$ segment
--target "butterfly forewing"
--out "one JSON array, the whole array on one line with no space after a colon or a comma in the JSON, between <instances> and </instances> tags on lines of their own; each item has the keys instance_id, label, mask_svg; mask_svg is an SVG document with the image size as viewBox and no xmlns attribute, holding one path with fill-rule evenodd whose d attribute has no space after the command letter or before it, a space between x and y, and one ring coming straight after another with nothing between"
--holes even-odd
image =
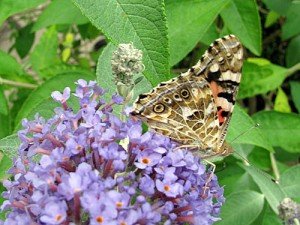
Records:
<instances>
[{"instance_id":1,"label":"butterfly forewing","mask_svg":"<svg viewBox=\"0 0 300 225\"><path fill-rule=\"evenodd\" d=\"M218 39L212 43L199 62L185 73L169 81L161 83L149 93L140 95L134 105L132 115L140 118L157 132L168 136L172 139L182 144L198 150L199 155L206 158L212 156L226 154L227 146L224 141L227 131L228 124L232 113L235 100L240 81L243 55L243 50L241 44L235 36L231 35Z\"/></svg>"}]
</instances>

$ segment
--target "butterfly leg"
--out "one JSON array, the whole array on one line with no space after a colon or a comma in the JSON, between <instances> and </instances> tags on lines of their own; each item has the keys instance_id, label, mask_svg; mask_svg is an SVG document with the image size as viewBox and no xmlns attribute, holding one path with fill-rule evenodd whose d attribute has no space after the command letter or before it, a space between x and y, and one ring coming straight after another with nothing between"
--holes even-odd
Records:
<instances>
[{"instance_id":1,"label":"butterfly leg","mask_svg":"<svg viewBox=\"0 0 300 225\"><path fill-rule=\"evenodd\" d=\"M210 189L209 188L208 186L214 174L216 167L217 166L213 163L209 161L204 159L204 161L212 167L212 169L208 178L203 189L203 193L204 197L206 194L206 190Z\"/></svg>"}]
</instances>

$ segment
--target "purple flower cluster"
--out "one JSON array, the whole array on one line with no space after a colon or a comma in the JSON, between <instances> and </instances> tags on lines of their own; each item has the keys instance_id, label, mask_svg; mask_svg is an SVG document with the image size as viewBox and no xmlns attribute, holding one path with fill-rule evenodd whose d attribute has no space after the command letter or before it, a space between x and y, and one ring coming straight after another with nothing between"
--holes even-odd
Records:
<instances>
[{"instance_id":1,"label":"purple flower cluster","mask_svg":"<svg viewBox=\"0 0 300 225\"><path fill-rule=\"evenodd\" d=\"M220 208L224 201L223 190L218 184L216 176L205 170L205 166L199 163L199 159L186 150L176 149L176 144L166 137L149 132L143 133L141 123L134 118L122 121L112 113L114 104L122 104L122 98L115 95L108 104L100 98L105 92L94 82L88 82L78 79L76 92L74 96L79 99L79 108L76 112L69 105L70 89L66 88L63 93L53 92L52 97L63 106L55 110L55 114L50 120L45 120L37 115L34 121L23 120L24 129L18 133L22 143L19 148L19 157L14 161L14 165L9 171L13 176L10 181L5 181L4 186L8 189L4 193L5 201L2 206L2 210L9 210L6 220L1 223L6 225L17 224L52 224L130 225L137 224L143 225L160 224L212 224L219 219Z\"/></svg>"}]
</instances>

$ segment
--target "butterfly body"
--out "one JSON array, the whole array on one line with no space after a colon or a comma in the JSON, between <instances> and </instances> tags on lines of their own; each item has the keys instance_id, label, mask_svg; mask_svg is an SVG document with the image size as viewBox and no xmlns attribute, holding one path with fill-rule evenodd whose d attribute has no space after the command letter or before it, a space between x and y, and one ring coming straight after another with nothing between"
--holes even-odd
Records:
<instances>
[{"instance_id":1,"label":"butterfly body","mask_svg":"<svg viewBox=\"0 0 300 225\"><path fill-rule=\"evenodd\" d=\"M232 35L215 40L196 65L191 68L186 72L166 82L162 82L150 92L145 94L141 94L135 103L131 115L138 117L148 124L150 128L161 134L168 136L177 142L195 151L203 158L209 158L213 156L226 155L232 152L232 149L224 142L228 126L235 102L235 99L240 81L243 56L243 49L237 38Z\"/></svg>"}]
</instances>

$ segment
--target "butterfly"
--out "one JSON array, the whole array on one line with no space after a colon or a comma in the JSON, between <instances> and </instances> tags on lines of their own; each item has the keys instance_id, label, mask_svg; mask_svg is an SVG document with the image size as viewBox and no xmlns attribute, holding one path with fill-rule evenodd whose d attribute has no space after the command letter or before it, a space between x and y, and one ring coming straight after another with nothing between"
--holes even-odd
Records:
<instances>
[{"instance_id":1,"label":"butterfly","mask_svg":"<svg viewBox=\"0 0 300 225\"><path fill-rule=\"evenodd\" d=\"M225 141L229 123L235 103L241 77L241 71L243 63L243 47L237 38L233 35L228 35L214 41L209 47L198 62L186 72L166 82L162 82L148 93L139 95L138 99L135 101L131 115L139 118L155 131L160 134L168 136L168 137L193 151L202 158L210 158L216 156L225 156L233 152L232 148Z\"/></svg>"}]
</instances>

